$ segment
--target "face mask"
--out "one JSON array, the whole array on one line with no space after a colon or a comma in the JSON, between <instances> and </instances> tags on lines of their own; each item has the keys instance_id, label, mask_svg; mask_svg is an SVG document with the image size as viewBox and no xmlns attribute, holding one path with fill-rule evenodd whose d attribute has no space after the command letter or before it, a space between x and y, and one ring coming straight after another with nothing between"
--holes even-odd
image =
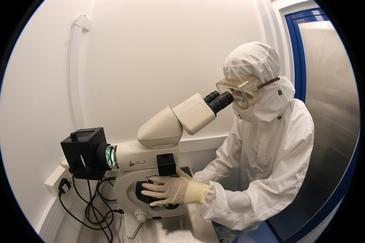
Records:
<instances>
[{"instance_id":1,"label":"face mask","mask_svg":"<svg viewBox=\"0 0 365 243\"><path fill-rule=\"evenodd\" d=\"M245 109L241 109L236 103L233 103L233 111L235 115L236 115L241 119L246 120L244 121L254 122L256 121L253 110L253 106L249 106L249 107Z\"/></svg>"},{"instance_id":2,"label":"face mask","mask_svg":"<svg viewBox=\"0 0 365 243\"><path fill-rule=\"evenodd\" d=\"M241 109L246 109L251 105L255 102L254 101L253 97L246 93L243 93L235 90L231 90L231 92L233 99L234 104L235 104Z\"/></svg>"}]
</instances>

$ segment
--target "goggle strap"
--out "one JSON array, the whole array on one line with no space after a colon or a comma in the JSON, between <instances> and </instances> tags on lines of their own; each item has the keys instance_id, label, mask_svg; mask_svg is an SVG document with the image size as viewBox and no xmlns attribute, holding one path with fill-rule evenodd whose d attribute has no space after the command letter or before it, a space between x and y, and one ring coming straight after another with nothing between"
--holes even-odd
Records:
<instances>
[{"instance_id":1,"label":"goggle strap","mask_svg":"<svg viewBox=\"0 0 365 243\"><path fill-rule=\"evenodd\" d=\"M281 79L278 77L275 78L264 83L259 85L258 87L257 85L257 89L260 89L265 86L272 83L277 81Z\"/></svg>"}]
</instances>

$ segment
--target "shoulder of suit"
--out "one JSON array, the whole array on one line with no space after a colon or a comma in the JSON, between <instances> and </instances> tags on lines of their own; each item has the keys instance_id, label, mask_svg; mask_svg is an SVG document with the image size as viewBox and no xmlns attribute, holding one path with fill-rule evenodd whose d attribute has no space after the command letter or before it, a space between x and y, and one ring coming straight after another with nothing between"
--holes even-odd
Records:
<instances>
[{"instance_id":1,"label":"shoulder of suit","mask_svg":"<svg viewBox=\"0 0 365 243\"><path fill-rule=\"evenodd\" d=\"M291 107L292 109L291 116L291 120L300 122L304 122L313 127L314 127L314 125L312 117L304 102L298 99L293 99Z\"/></svg>"}]
</instances>

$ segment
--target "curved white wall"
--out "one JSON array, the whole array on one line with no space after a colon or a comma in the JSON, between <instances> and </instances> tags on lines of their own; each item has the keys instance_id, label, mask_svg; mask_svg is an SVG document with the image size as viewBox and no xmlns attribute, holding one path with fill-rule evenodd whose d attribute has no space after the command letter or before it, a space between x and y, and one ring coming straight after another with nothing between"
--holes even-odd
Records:
<instances>
[{"instance_id":1,"label":"curved white wall","mask_svg":"<svg viewBox=\"0 0 365 243\"><path fill-rule=\"evenodd\" d=\"M70 117L69 102L67 91L66 70L67 49L69 38L70 26L74 18L80 13L89 11L92 1L86 0L72 1L45 0L25 27L16 44L11 55L5 74L1 91L0 118L1 150L8 179L17 200L31 224L36 228L53 197L43 183L61 161L63 157L59 142L74 128Z\"/></svg>"},{"instance_id":2,"label":"curved white wall","mask_svg":"<svg viewBox=\"0 0 365 243\"><path fill-rule=\"evenodd\" d=\"M229 52L239 45L245 42L255 40L263 41L262 29L259 23L257 9L252 1L223 0L215 0L171 1L161 0L151 1L145 0L121 1L96 1L91 17L92 26L84 45L82 56L81 99L84 118L87 127L104 126L108 137L117 141L134 139L138 129L146 120L168 105L174 106L196 92L206 95L215 89L215 83L223 77L222 66L224 59ZM216 121L194 136L198 137L225 134L230 126L231 113L228 109L221 113Z\"/></svg>"},{"instance_id":3,"label":"curved white wall","mask_svg":"<svg viewBox=\"0 0 365 243\"><path fill-rule=\"evenodd\" d=\"M36 12L27 25L16 44L7 68L3 83L0 106L1 122L0 126L1 140L1 150L7 175L16 198L33 226L38 227L44 213L54 198L42 183L63 159L60 141L74 129L67 85L67 54L71 24L79 14L87 14L91 20L92 24L90 32L85 34L81 42L79 79L81 112L86 127L103 126L110 141L134 140L138 128L142 123L167 105L174 106L197 91L204 95L216 88L214 83L223 77L222 64L225 57L232 49L244 42L256 40L265 42L264 27L260 19L259 9L254 0L157 0L152 2L148 0L67 0L62 1L46 0ZM201 138L225 134L231 126L232 113L227 109L221 113L215 121L195 136Z\"/></svg>"}]
</instances>

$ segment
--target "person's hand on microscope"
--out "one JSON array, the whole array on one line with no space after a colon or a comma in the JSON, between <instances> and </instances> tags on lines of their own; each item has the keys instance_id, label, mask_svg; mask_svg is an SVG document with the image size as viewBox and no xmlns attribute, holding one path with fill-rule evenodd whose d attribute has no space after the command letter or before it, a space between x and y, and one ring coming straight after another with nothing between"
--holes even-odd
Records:
<instances>
[{"instance_id":1,"label":"person's hand on microscope","mask_svg":"<svg viewBox=\"0 0 365 243\"><path fill-rule=\"evenodd\" d=\"M160 206L169 204L192 203L203 203L209 188L209 185L199 182L195 180L184 172L179 168L176 171L178 176L174 177L170 176L157 176L151 177L148 179L154 183L143 183L142 186L145 190L140 191L143 195L153 197L162 200L155 201L149 204L152 206Z\"/></svg>"}]
</instances>

